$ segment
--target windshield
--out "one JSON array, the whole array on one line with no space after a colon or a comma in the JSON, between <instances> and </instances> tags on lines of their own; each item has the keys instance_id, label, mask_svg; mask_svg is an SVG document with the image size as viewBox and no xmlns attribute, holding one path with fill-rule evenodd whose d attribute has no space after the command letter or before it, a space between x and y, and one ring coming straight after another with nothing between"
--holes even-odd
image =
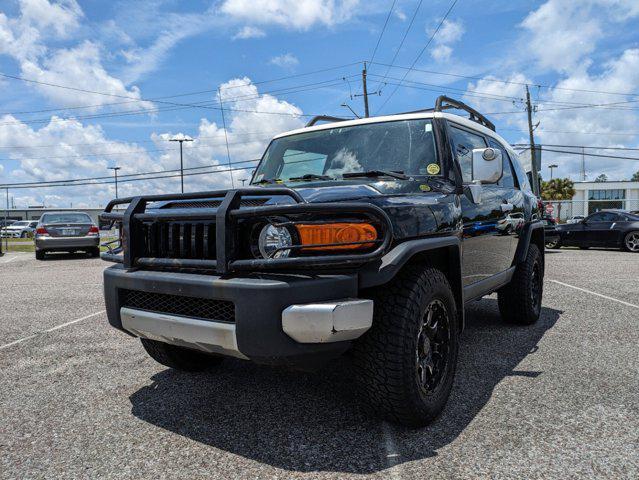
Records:
<instances>
[{"instance_id":1,"label":"windshield","mask_svg":"<svg viewBox=\"0 0 639 480\"><path fill-rule=\"evenodd\" d=\"M19 221L14 223L10 226L15 227L29 226L29 222Z\"/></svg>"},{"instance_id":2,"label":"windshield","mask_svg":"<svg viewBox=\"0 0 639 480\"><path fill-rule=\"evenodd\" d=\"M46 224L78 223L91 224L93 223L91 219L87 214L79 213L63 213L61 214L47 214L42 217L41 223Z\"/></svg>"},{"instance_id":3,"label":"windshield","mask_svg":"<svg viewBox=\"0 0 639 480\"><path fill-rule=\"evenodd\" d=\"M419 119L413 120L385 122L327 129L293 135L276 139L270 144L254 177L253 183L280 180L284 182L305 176L342 179L342 175L346 173L373 171L401 172L407 175L439 175L441 171L436 152L431 120Z\"/></svg>"}]
</instances>

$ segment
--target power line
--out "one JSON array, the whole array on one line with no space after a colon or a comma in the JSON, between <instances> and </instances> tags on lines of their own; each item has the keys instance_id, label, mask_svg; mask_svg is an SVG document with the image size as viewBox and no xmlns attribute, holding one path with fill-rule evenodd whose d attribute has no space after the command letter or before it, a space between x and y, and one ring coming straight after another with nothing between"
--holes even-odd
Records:
<instances>
[{"instance_id":1,"label":"power line","mask_svg":"<svg viewBox=\"0 0 639 480\"><path fill-rule=\"evenodd\" d=\"M399 53L402 48L407 37L411 29L418 12L424 0L420 0L417 6L405 31L398 47L396 50L391 62L386 71L384 78L387 76ZM383 79L376 88L379 90L379 88L383 83ZM369 63L373 63L372 59Z\"/></svg>"},{"instance_id":2,"label":"power line","mask_svg":"<svg viewBox=\"0 0 639 480\"><path fill-rule=\"evenodd\" d=\"M124 155L140 155L148 153L169 152L173 152L173 149L167 148L168 149L134 150L119 152L91 153L74 155L42 156L22 158L15 158L10 160L21 161L29 160L64 159L94 157L108 157ZM225 142L223 143L206 143L202 145L188 147L187 150L208 148L218 146L224 146ZM247 141L231 142L229 145L243 145ZM265 139L270 139L272 135L260 137L260 140ZM7 161L10 159L0 159L0 161ZM209 138L217 138L215 137L206 137Z\"/></svg>"},{"instance_id":3,"label":"power line","mask_svg":"<svg viewBox=\"0 0 639 480\"><path fill-rule=\"evenodd\" d=\"M91 177L72 179L32 182L19 182L8 184L1 184L0 188L36 188L49 186L53 187L58 186L63 187L68 186L93 184L97 181L112 179L112 176L102 176L98 177ZM159 178L165 177L154 177L157 175L180 172L180 169L172 169L170 170L165 170L144 172L122 175L117 176L119 182L135 179L141 180ZM222 166L218 164L184 168L183 171L189 171L200 170L208 168L214 168ZM232 162L231 165L237 165L260 161L260 159L252 159L242 161ZM205 174L220 172L229 170L215 170L211 172L199 172ZM176 173L175 177L181 176ZM172 178L175 176L169 176L168 178ZM256 166L246 167L253 168Z\"/></svg>"},{"instance_id":4,"label":"power line","mask_svg":"<svg viewBox=\"0 0 639 480\"><path fill-rule=\"evenodd\" d=\"M430 37L426 44L419 53L411 65L411 66L404 74L402 80L399 82L402 83L426 50L430 45L433 40L439 31L449 15L459 0L453 0L445 14ZM391 93L385 100L377 111L378 112L382 110L398 89L400 86L396 86L394 90Z\"/></svg>"},{"instance_id":5,"label":"power line","mask_svg":"<svg viewBox=\"0 0 639 480\"><path fill-rule=\"evenodd\" d=\"M199 108L217 110L221 110L219 106L210 105L212 101L195 103L179 103L155 99L155 103L159 103L171 106L164 109L158 108L124 112L116 112L78 116L73 118L88 119L115 117L175 110L187 108ZM133 100L136 102L147 102L152 103L152 100L140 99L134 97L88 90L62 85L28 79L21 77L0 73L0 76L30 83L41 84L47 86L94 94L98 95L111 96ZM226 108L226 110L241 112L258 113L299 117L309 117L316 116L316 114L294 114L283 112L272 112L233 108ZM0 125L43 123L49 123L54 121L54 119L44 119L26 120L14 122L6 122L0 123ZM340 77L339 81L335 80L333 85L324 85L325 87L337 85L341 84L342 78ZM239 85L228 88L238 88L256 84L252 83L251 84ZM282 90L289 90L300 87L290 87ZM259 93L251 98L259 98L260 94ZM56 121L66 121L66 119L56 119ZM325 81L320 83L327 83L330 81ZM294 76L301 76L301 73ZM244 96L245 99L251 96ZM283 79L288 77L280 77Z\"/></svg>"},{"instance_id":6,"label":"power line","mask_svg":"<svg viewBox=\"0 0 639 480\"><path fill-rule=\"evenodd\" d=\"M549 147L573 148L604 150L632 151L639 151L639 148L623 147L614 147L594 146L574 145L552 144L537 144L538 146ZM518 143L510 145L514 146L529 147L529 144L521 143Z\"/></svg>"},{"instance_id":7,"label":"power line","mask_svg":"<svg viewBox=\"0 0 639 480\"><path fill-rule=\"evenodd\" d=\"M599 154L579 152L552 149L544 148L543 151L545 152L549 152L566 154L583 155L593 157L606 158L626 160L634 160L639 161L639 157L627 157Z\"/></svg>"},{"instance_id":8,"label":"power line","mask_svg":"<svg viewBox=\"0 0 639 480\"><path fill-rule=\"evenodd\" d=\"M603 91L599 90L573 88L563 87L533 83L482 77L445 72L429 70L403 66L388 64L377 62L373 62L374 64L388 67L434 75L439 75L458 78L494 83L518 85L523 86L528 85L534 87L557 90L566 91L589 93L608 95L627 96L639 97L637 93Z\"/></svg>"},{"instance_id":9,"label":"power line","mask_svg":"<svg viewBox=\"0 0 639 480\"><path fill-rule=\"evenodd\" d=\"M75 183L56 185L19 186L15 186L5 185L0 186L0 188L4 189L8 188L12 190L19 189L45 188L64 187L70 187L92 185L114 184L113 180L108 181L103 181L80 183ZM235 171L254 169L257 166L250 166L246 167L240 167L231 169L217 170L209 172L199 172L185 173L184 176L207 175L222 173L226 173L230 171ZM168 175L149 177L127 179L123 180L118 176L118 183L141 181L147 181L161 179L181 177L179 173L172 175Z\"/></svg>"},{"instance_id":10,"label":"power line","mask_svg":"<svg viewBox=\"0 0 639 480\"><path fill-rule=\"evenodd\" d=\"M385 31L388 23L391 16L397 0L393 0L387 16L385 20L384 24L379 36L375 47L370 59L369 63L373 62L374 59Z\"/></svg>"}]
</instances>

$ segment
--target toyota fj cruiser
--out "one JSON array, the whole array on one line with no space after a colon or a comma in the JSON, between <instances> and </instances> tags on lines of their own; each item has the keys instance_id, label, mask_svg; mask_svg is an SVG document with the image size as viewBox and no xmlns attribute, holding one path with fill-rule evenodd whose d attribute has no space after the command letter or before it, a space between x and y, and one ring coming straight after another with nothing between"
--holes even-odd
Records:
<instances>
[{"instance_id":1,"label":"toyota fj cruiser","mask_svg":"<svg viewBox=\"0 0 639 480\"><path fill-rule=\"evenodd\" d=\"M210 368L229 356L265 363L311 368L345 353L352 365L365 402L381 417L412 426L426 425L443 409L452 386L466 304L496 291L503 320L518 324L533 324L540 316L544 270L544 231L537 202L517 155L484 116L461 102L440 96L434 109L381 117L349 120L318 116L305 127L273 138L247 187L225 191L133 197L111 201L100 218L120 224L121 236L102 258L117 263L104 271L107 317L112 326L138 338L150 356L165 366L188 371ZM499 228L515 216L522 219L515 228ZM465 110L469 117L447 113L447 109Z\"/></svg>"}]
</instances>

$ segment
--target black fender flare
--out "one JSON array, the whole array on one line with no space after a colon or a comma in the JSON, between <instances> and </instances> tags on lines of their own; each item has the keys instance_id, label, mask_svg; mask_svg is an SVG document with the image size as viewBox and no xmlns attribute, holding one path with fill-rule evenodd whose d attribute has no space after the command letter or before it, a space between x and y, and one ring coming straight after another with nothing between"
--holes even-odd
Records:
<instances>
[{"instance_id":1,"label":"black fender flare","mask_svg":"<svg viewBox=\"0 0 639 480\"><path fill-rule=\"evenodd\" d=\"M455 235L442 236L410 240L405 241L397 245L389 251L379 260L364 267L358 274L360 290L383 285L391 281L400 271L415 255L439 249L453 249L453 254L448 254L448 263L449 281L456 300L460 324L460 329L463 329L465 320L461 265L462 259L461 237Z\"/></svg>"},{"instance_id":2,"label":"black fender flare","mask_svg":"<svg viewBox=\"0 0 639 480\"><path fill-rule=\"evenodd\" d=\"M544 231L544 225L542 221L538 220L526 224L521 231L512 265L515 266L524 261L526 258L533 233L541 229L542 241L542 245L546 245L543 238L545 236ZM543 258L544 255L544 250L542 247L541 252Z\"/></svg>"}]
</instances>

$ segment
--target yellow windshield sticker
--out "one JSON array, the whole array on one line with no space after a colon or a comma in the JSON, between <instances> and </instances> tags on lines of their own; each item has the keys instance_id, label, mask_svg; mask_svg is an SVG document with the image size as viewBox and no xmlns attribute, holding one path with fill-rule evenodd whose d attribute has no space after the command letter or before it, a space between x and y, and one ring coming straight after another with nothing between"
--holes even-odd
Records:
<instances>
[{"instance_id":1,"label":"yellow windshield sticker","mask_svg":"<svg viewBox=\"0 0 639 480\"><path fill-rule=\"evenodd\" d=\"M419 187L421 191L426 192L432 191L429 185L425 184L421 184Z\"/></svg>"},{"instance_id":2,"label":"yellow windshield sticker","mask_svg":"<svg viewBox=\"0 0 639 480\"><path fill-rule=\"evenodd\" d=\"M432 163L427 166L427 170L428 174L432 175L436 175L440 172L440 168L438 164L434 163Z\"/></svg>"}]
</instances>

